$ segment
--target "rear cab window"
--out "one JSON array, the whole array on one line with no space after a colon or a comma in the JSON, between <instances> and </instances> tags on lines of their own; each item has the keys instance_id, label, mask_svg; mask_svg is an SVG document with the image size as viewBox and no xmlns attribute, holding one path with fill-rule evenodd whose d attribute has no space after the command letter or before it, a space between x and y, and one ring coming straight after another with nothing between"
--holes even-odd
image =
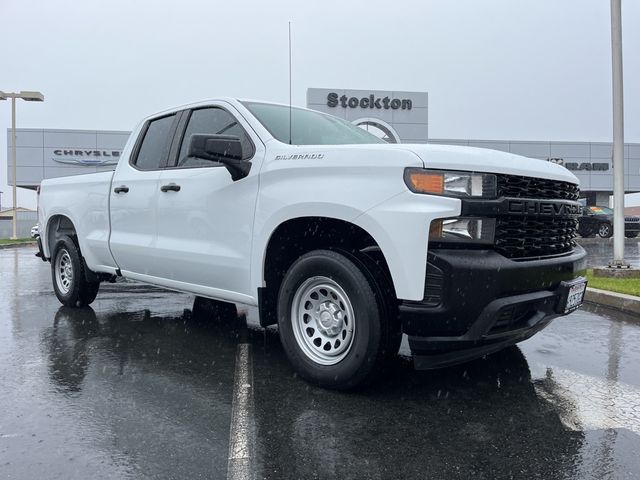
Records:
<instances>
[{"instance_id":1,"label":"rear cab window","mask_svg":"<svg viewBox=\"0 0 640 480\"><path fill-rule=\"evenodd\" d=\"M136 168L140 170L156 170L162 168L166 163L167 158L172 139L176 126L177 113L150 120L144 128L142 135L142 140L139 145L137 152L131 164Z\"/></svg>"}]
</instances>

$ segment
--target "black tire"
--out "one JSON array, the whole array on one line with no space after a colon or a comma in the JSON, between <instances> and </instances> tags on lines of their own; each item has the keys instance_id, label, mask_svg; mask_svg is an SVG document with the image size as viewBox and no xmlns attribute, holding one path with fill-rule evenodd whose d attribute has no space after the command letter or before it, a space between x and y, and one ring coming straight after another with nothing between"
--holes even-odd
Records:
<instances>
[{"instance_id":1,"label":"black tire","mask_svg":"<svg viewBox=\"0 0 640 480\"><path fill-rule=\"evenodd\" d=\"M350 252L336 251L346 256L355 263L367 277L373 288L379 307L384 310L387 321L385 326L388 328L388 333L383 336L387 341L383 348L383 353L387 358L391 358L397 355L402 341L402 330L396 298L396 294L391 279L384 272L382 268L373 258L366 255L357 256L353 255Z\"/></svg>"},{"instance_id":2,"label":"black tire","mask_svg":"<svg viewBox=\"0 0 640 480\"><path fill-rule=\"evenodd\" d=\"M613 233L613 229L610 223L606 222L602 222L598 227L598 236L602 238L609 238L611 237Z\"/></svg>"},{"instance_id":3,"label":"black tire","mask_svg":"<svg viewBox=\"0 0 640 480\"><path fill-rule=\"evenodd\" d=\"M625 235L626 238L636 238L638 234L638 232L626 232Z\"/></svg>"},{"instance_id":4,"label":"black tire","mask_svg":"<svg viewBox=\"0 0 640 480\"><path fill-rule=\"evenodd\" d=\"M351 390L367 384L381 369L388 357L388 352L395 339L390 339L390 329L386 310L375 293L379 288L363 268L343 254L327 250L315 250L302 256L294 262L285 275L278 296L278 322L280 338L286 354L295 369L302 378L321 387L343 390ZM348 345L337 363L323 364L313 359L310 354L305 352L304 340L297 340L294 328L302 327L302 332L310 325L320 331L319 320L312 320L311 315L306 321L315 323L293 324L304 320L292 316L294 300L301 306L309 303L299 299L300 291L304 291L306 285L316 280L320 282L331 282L341 289L353 313L352 333ZM328 302L318 299L318 304L322 306ZM321 356L322 345L317 345L317 350ZM336 304L343 305L338 298ZM331 303L325 291L324 296ZM343 329L348 324L345 319Z\"/></svg>"},{"instance_id":5,"label":"black tire","mask_svg":"<svg viewBox=\"0 0 640 480\"><path fill-rule=\"evenodd\" d=\"M213 321L217 323L224 323L238 320L238 314L236 304L211 299L203 297L196 296L192 310L192 318L197 321L202 322L208 322Z\"/></svg>"},{"instance_id":6,"label":"black tire","mask_svg":"<svg viewBox=\"0 0 640 480\"><path fill-rule=\"evenodd\" d=\"M52 280L55 294L59 301L64 305L68 307L82 307L90 305L96 298L100 286L99 282L91 282L87 280L85 269L86 268L79 248L69 236L62 236L56 243L52 252L51 264ZM61 266L65 252L67 257L64 261L64 265L69 265L64 277L68 282L68 286L65 287L62 279L57 277L57 269L62 271Z\"/></svg>"}]
</instances>

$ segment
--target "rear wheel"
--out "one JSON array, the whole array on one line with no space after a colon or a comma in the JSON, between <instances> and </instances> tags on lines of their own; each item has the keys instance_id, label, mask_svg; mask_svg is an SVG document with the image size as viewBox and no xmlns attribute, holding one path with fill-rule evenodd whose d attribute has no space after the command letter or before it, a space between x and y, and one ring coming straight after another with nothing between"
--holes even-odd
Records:
<instances>
[{"instance_id":1,"label":"rear wheel","mask_svg":"<svg viewBox=\"0 0 640 480\"><path fill-rule=\"evenodd\" d=\"M636 238L638 234L638 232L626 232L625 235L626 238Z\"/></svg>"},{"instance_id":2,"label":"rear wheel","mask_svg":"<svg viewBox=\"0 0 640 480\"><path fill-rule=\"evenodd\" d=\"M87 280L84 262L81 255L80 250L73 240L67 236L62 236L55 244L51 263L54 291L57 297L62 304L69 307L82 307L91 304L96 298L99 288L99 282L92 282Z\"/></svg>"},{"instance_id":3,"label":"rear wheel","mask_svg":"<svg viewBox=\"0 0 640 480\"><path fill-rule=\"evenodd\" d=\"M607 238L611 237L612 233L612 228L610 224L608 223L601 223L599 227L598 228L598 235L602 238Z\"/></svg>"},{"instance_id":4,"label":"rear wheel","mask_svg":"<svg viewBox=\"0 0 640 480\"><path fill-rule=\"evenodd\" d=\"M288 358L300 376L311 382L323 387L345 390L357 388L369 382L387 359L389 346L392 342L387 310L376 292L377 288L370 275L347 256L328 250L315 250L304 255L294 262L283 279L278 298L278 322L281 341Z\"/></svg>"}]
</instances>

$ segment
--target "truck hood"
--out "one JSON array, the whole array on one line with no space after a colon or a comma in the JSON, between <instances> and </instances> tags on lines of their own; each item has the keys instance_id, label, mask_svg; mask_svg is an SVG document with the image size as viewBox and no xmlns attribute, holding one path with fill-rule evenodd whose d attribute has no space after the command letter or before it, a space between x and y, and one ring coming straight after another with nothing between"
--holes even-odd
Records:
<instances>
[{"instance_id":1,"label":"truck hood","mask_svg":"<svg viewBox=\"0 0 640 480\"><path fill-rule=\"evenodd\" d=\"M419 144L401 144L397 147L410 150L420 157L425 168L443 169L507 174L558 180L579 184L577 177L564 167L544 160L530 158L505 152L482 148L458 146Z\"/></svg>"},{"instance_id":2,"label":"truck hood","mask_svg":"<svg viewBox=\"0 0 640 480\"><path fill-rule=\"evenodd\" d=\"M373 144L289 146L276 142L270 157L277 161L284 159L289 166L289 160L310 160L321 158L320 165L325 166L332 161L341 166L364 166L368 168L410 166L422 166L426 168L481 172L516 175L562 181L579 184L578 178L565 168L554 163L490 149L460 146L425 144Z\"/></svg>"}]
</instances>

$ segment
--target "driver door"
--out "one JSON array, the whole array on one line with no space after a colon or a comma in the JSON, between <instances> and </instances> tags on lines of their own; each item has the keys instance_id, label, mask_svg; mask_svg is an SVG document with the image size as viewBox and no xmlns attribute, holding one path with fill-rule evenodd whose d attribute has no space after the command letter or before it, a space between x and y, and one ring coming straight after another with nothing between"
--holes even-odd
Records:
<instances>
[{"instance_id":1,"label":"driver door","mask_svg":"<svg viewBox=\"0 0 640 480\"><path fill-rule=\"evenodd\" d=\"M264 153L264 147L258 138L247 133L250 129L228 108L216 105L187 111L175 150L167 168L160 173L157 209L158 222L157 253L162 260L159 269L160 276L173 283L169 285L216 298L246 302L257 294L250 291L250 269L251 241L260 166ZM189 141L192 134L220 134L237 136L241 140L244 161L251 162L252 167L247 177L234 181L225 166L218 162L188 156Z\"/></svg>"}]
</instances>

